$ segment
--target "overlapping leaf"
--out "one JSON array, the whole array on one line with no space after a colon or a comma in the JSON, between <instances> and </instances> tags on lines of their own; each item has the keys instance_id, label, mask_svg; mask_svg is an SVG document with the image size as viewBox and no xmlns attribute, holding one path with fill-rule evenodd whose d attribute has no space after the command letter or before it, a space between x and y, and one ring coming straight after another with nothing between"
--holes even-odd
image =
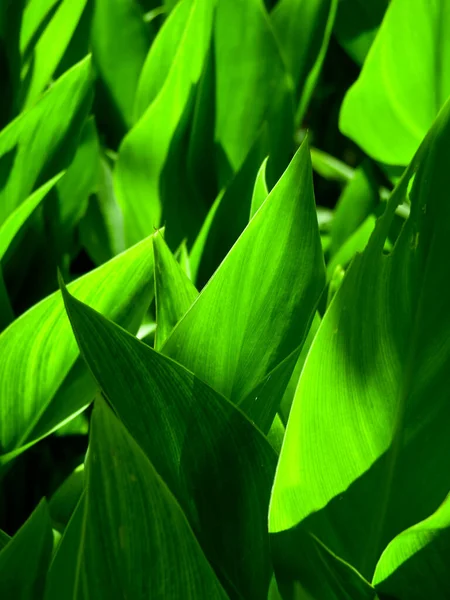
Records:
<instances>
[{"instance_id":1,"label":"overlapping leaf","mask_svg":"<svg viewBox=\"0 0 450 600\"><path fill-rule=\"evenodd\" d=\"M91 75L89 59L85 59L67 72L53 85L34 107L23 113L6 127L0 134L0 224L4 221L29 195L45 174L47 180L67 166L75 150L80 129L90 104Z\"/></svg>"},{"instance_id":2,"label":"overlapping leaf","mask_svg":"<svg viewBox=\"0 0 450 600\"><path fill-rule=\"evenodd\" d=\"M212 600L228 598L205 557L179 505L142 450L101 398L96 403L93 414L90 445L87 463L87 483L85 512L82 537L76 576L74 598L110 599L159 597L176 600L180 598Z\"/></svg>"},{"instance_id":3,"label":"overlapping leaf","mask_svg":"<svg viewBox=\"0 0 450 600\"><path fill-rule=\"evenodd\" d=\"M198 296L198 292L170 251L163 239L161 234L155 234L153 241L153 246L155 261L155 292L157 328L155 335L155 349L159 350L177 323L184 315Z\"/></svg>"},{"instance_id":4,"label":"overlapping leaf","mask_svg":"<svg viewBox=\"0 0 450 600\"><path fill-rule=\"evenodd\" d=\"M136 0L96 0L93 21L92 35L93 55L95 64L116 108L122 118L123 126L128 130L134 123L133 115L136 92L140 75L152 38L151 31L143 19L141 8Z\"/></svg>"},{"instance_id":5,"label":"overlapping leaf","mask_svg":"<svg viewBox=\"0 0 450 600\"><path fill-rule=\"evenodd\" d=\"M402 600L420 600L427 597L439 600L444 600L450 596L450 580L447 561L450 549L450 505L448 497L439 509L431 516L401 533L389 544L383 553L375 571L374 584L380 592Z\"/></svg>"},{"instance_id":6,"label":"overlapping leaf","mask_svg":"<svg viewBox=\"0 0 450 600\"><path fill-rule=\"evenodd\" d=\"M52 533L48 509L44 499L38 506L28 520L0 552L0 594L2 598L13 598L19 600L35 600L41 598L44 590L46 573L50 560L52 548Z\"/></svg>"},{"instance_id":7,"label":"overlapping leaf","mask_svg":"<svg viewBox=\"0 0 450 600\"><path fill-rule=\"evenodd\" d=\"M385 547L397 534L432 514L444 499L450 487L449 403L446 383L450 366L449 317L450 290L446 264L441 258L447 254L450 220L447 190L450 184L449 176L450 104L447 104L396 189L363 255L355 259L325 316L306 361L291 412L276 477L270 510L270 528L273 533L300 526L312 532L340 557L349 562L367 578L372 578L376 564ZM411 202L411 213L391 253L386 255L383 248L396 207L408 195Z\"/></svg>"},{"instance_id":8,"label":"overlapping leaf","mask_svg":"<svg viewBox=\"0 0 450 600\"><path fill-rule=\"evenodd\" d=\"M11 324L0 336L0 445L2 454L9 453L46 435L89 403L95 394L96 384L81 361L77 360L78 352L59 293L55 293L32 308ZM152 242L149 238L111 261L74 282L70 286L79 296L126 327L137 328L152 295L153 263Z\"/></svg>"},{"instance_id":9,"label":"overlapping leaf","mask_svg":"<svg viewBox=\"0 0 450 600\"><path fill-rule=\"evenodd\" d=\"M51 78L66 50L72 37L87 3L87 0L63 0L58 6L33 48L32 52L28 53L26 65L22 73L22 84L25 89L23 101L23 108L27 108L33 105L41 93L50 82ZM39 24L26 23L29 28L39 30ZM30 5L38 3L32 1L26 12L35 11ZM29 22L29 14L24 17Z\"/></svg>"},{"instance_id":10,"label":"overlapping leaf","mask_svg":"<svg viewBox=\"0 0 450 600\"><path fill-rule=\"evenodd\" d=\"M323 258L320 245L311 179L311 167L308 145L304 142L281 179L272 191L189 311L175 328L163 347L162 351L190 369L215 389L237 404L245 400L253 405L257 395L256 390L277 366L301 345L307 332L323 286ZM265 424L268 412L274 415L278 407L277 398L273 395L270 409L261 403L260 412ZM259 426L263 427L256 410L251 416Z\"/></svg>"},{"instance_id":11,"label":"overlapping leaf","mask_svg":"<svg viewBox=\"0 0 450 600\"><path fill-rule=\"evenodd\" d=\"M239 410L182 366L156 352L88 307L73 298L64 290L66 307L83 356L120 419L148 457L184 510L204 550L228 592L232 590L233 597L266 598L271 575L267 527L268 500L275 466L275 454L267 441Z\"/></svg>"},{"instance_id":12,"label":"overlapping leaf","mask_svg":"<svg viewBox=\"0 0 450 600\"><path fill-rule=\"evenodd\" d=\"M190 108L193 89L200 79L208 53L211 33L214 6L215 2L210 0L182 0L188 5L189 10L182 37L178 41L177 51L167 71L163 70L165 77L160 79L161 86L147 110L125 138L120 148L114 179L116 194L124 215L125 236L127 245L134 243L153 232L154 228L160 226L163 216L168 225L172 222L178 223L180 219L184 221L186 228L193 217L194 206L181 202L180 193L165 194L161 186L163 171L175 144L179 142L186 125L185 118ZM169 17L155 43L155 54L159 48L160 38L164 40L163 34L176 20L176 16L182 8L181 4ZM171 172L170 177L171 184L177 184L176 179ZM176 33L180 30L177 24Z\"/></svg>"}]
</instances>

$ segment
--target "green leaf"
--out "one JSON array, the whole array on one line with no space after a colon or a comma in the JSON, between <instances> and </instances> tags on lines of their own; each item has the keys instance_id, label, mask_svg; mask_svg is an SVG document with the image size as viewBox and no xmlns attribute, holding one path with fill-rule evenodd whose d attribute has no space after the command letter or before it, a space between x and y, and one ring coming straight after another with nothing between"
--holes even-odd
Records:
<instances>
[{"instance_id":1,"label":"green leaf","mask_svg":"<svg viewBox=\"0 0 450 600\"><path fill-rule=\"evenodd\" d=\"M183 271L170 251L161 234L157 233L153 239L153 246L155 265L155 286L156 318L157 326L155 334L155 349L159 350L175 326L191 306L198 296L198 292L193 284Z\"/></svg>"},{"instance_id":2,"label":"green leaf","mask_svg":"<svg viewBox=\"0 0 450 600\"><path fill-rule=\"evenodd\" d=\"M216 116L215 123L216 159L218 163L219 189L226 185L234 173L238 172L260 133L261 127L267 121L270 144L270 159L268 167L268 183L273 185L285 168L291 155L294 108L293 82L285 67L269 16L261 0L218 0L216 13L214 33L216 87Z\"/></svg>"},{"instance_id":3,"label":"green leaf","mask_svg":"<svg viewBox=\"0 0 450 600\"><path fill-rule=\"evenodd\" d=\"M39 38L32 51L27 58L27 62L22 70L22 84L25 88L25 95L22 108L26 109L33 105L41 93L50 82L51 78L64 54L74 33L88 0L62 0L42 33L40 33Z\"/></svg>"},{"instance_id":4,"label":"green leaf","mask_svg":"<svg viewBox=\"0 0 450 600\"><path fill-rule=\"evenodd\" d=\"M107 406L103 399L96 401L92 419L91 438L87 463L86 510L74 594L83 598L104 599L163 597L169 599L223 599L227 598L213 570L206 559L179 505L141 448Z\"/></svg>"},{"instance_id":5,"label":"green leaf","mask_svg":"<svg viewBox=\"0 0 450 600\"><path fill-rule=\"evenodd\" d=\"M84 464L81 464L70 474L52 496L49 502L49 507L50 515L54 524L59 531L63 532L76 508L79 502L83 492L85 479Z\"/></svg>"},{"instance_id":6,"label":"green leaf","mask_svg":"<svg viewBox=\"0 0 450 600\"><path fill-rule=\"evenodd\" d=\"M393 539L384 551L377 565L373 582L379 592L398 598L412 600L420 600L428 597L434 600L444 600L450 596L450 580L447 562L446 558L450 550L450 503L448 497L434 514L403 532Z\"/></svg>"},{"instance_id":7,"label":"green leaf","mask_svg":"<svg viewBox=\"0 0 450 600\"><path fill-rule=\"evenodd\" d=\"M311 147L311 157L313 169L325 179L345 183L349 182L354 176L354 170L346 164L327 153L321 150Z\"/></svg>"},{"instance_id":8,"label":"green leaf","mask_svg":"<svg viewBox=\"0 0 450 600\"><path fill-rule=\"evenodd\" d=\"M50 560L53 542L51 526L46 502L43 499L28 520L0 552L0 596L5 599L24 600L36 600L42 597L44 589L46 573Z\"/></svg>"},{"instance_id":9,"label":"green leaf","mask_svg":"<svg viewBox=\"0 0 450 600\"><path fill-rule=\"evenodd\" d=\"M85 493L84 491L65 529L61 539L55 551L47 574L44 599L47 600L57 600L75 598L74 592L76 583L78 563L79 559L79 551L82 541L85 513Z\"/></svg>"},{"instance_id":10,"label":"green leaf","mask_svg":"<svg viewBox=\"0 0 450 600\"><path fill-rule=\"evenodd\" d=\"M92 42L94 62L116 108L121 116L124 125L127 129L132 126L135 97L139 78L152 39L151 30L148 25L144 23L142 12L136 0L96 0L92 28Z\"/></svg>"},{"instance_id":11,"label":"green leaf","mask_svg":"<svg viewBox=\"0 0 450 600\"><path fill-rule=\"evenodd\" d=\"M10 456L46 435L82 410L93 398L97 389L95 383L82 362L77 360L78 351L65 313L61 295L57 292L48 297L25 313L7 328L0 336L0 444L2 455L10 452ZM136 330L152 296L153 263L152 242L149 238L106 264L75 281L69 287L79 297L125 326ZM5 462L9 456L4 456L0 459Z\"/></svg>"},{"instance_id":12,"label":"green leaf","mask_svg":"<svg viewBox=\"0 0 450 600\"><path fill-rule=\"evenodd\" d=\"M4 257L9 247L21 228L25 225L27 220L34 211L46 197L48 193L63 176L64 174L60 173L39 188L32 194L17 208L13 211L0 227L0 262Z\"/></svg>"},{"instance_id":13,"label":"green leaf","mask_svg":"<svg viewBox=\"0 0 450 600\"><path fill-rule=\"evenodd\" d=\"M0 227L0 334L14 319L14 312L11 306L9 297L3 277L2 260L12 244L16 236L26 224L28 219L54 186L61 178L63 174L59 174L42 186L37 190L15 210L9 216L6 220Z\"/></svg>"},{"instance_id":14,"label":"green leaf","mask_svg":"<svg viewBox=\"0 0 450 600\"><path fill-rule=\"evenodd\" d=\"M45 28L45 24L50 20L61 0L30 0L26 3L26 7L23 14L21 31L20 32L20 48L22 56L25 57L27 53L31 51L33 46L39 38L39 32Z\"/></svg>"},{"instance_id":15,"label":"green leaf","mask_svg":"<svg viewBox=\"0 0 450 600\"><path fill-rule=\"evenodd\" d=\"M54 221L54 226L58 228L54 235L58 241L58 246L63 250L67 248L68 242L73 236L73 230L87 209L89 196L96 191L99 174L99 142L93 117L90 117L84 125L77 150L73 160L61 182L57 184L58 204L58 213Z\"/></svg>"},{"instance_id":16,"label":"green leaf","mask_svg":"<svg viewBox=\"0 0 450 600\"><path fill-rule=\"evenodd\" d=\"M163 348L163 352L185 366L218 391L238 405L262 383L268 374L303 342L324 284L324 269L315 209L308 144L304 143L277 184L191 308L175 328ZM266 420L268 408L261 403L261 419ZM277 398L273 396L272 419L277 409ZM254 411L252 417L260 426L258 415ZM211 331L215 332L212 346Z\"/></svg>"},{"instance_id":17,"label":"green leaf","mask_svg":"<svg viewBox=\"0 0 450 600\"><path fill-rule=\"evenodd\" d=\"M98 169L97 193L89 198L86 212L80 223L80 239L87 252L95 264L99 265L109 260L125 250L125 245L123 227L123 219L121 211L114 193L112 173L110 166L104 157L100 155Z\"/></svg>"},{"instance_id":18,"label":"green leaf","mask_svg":"<svg viewBox=\"0 0 450 600\"><path fill-rule=\"evenodd\" d=\"M267 441L239 410L179 364L158 353L71 296L63 289L67 310L83 356L113 408L127 429L146 454L182 507L204 550L225 588L235 597L266 599L271 574L267 527L268 500L275 466L275 454Z\"/></svg>"},{"instance_id":19,"label":"green leaf","mask_svg":"<svg viewBox=\"0 0 450 600\"><path fill-rule=\"evenodd\" d=\"M0 530L0 550L1 550L8 544L11 539L11 537L7 534L4 531Z\"/></svg>"},{"instance_id":20,"label":"green leaf","mask_svg":"<svg viewBox=\"0 0 450 600\"><path fill-rule=\"evenodd\" d=\"M376 224L376 219L374 215L369 215L362 223L343 243L339 249L329 262L327 266L327 278L330 280L338 266L346 268L356 254L362 252L366 246L371 236Z\"/></svg>"},{"instance_id":21,"label":"green leaf","mask_svg":"<svg viewBox=\"0 0 450 600\"><path fill-rule=\"evenodd\" d=\"M373 587L350 565L331 552L322 542L309 533L299 528L292 531L279 533L271 536L271 544L275 571L278 587L284 600L323 600L376 600L377 596Z\"/></svg>"},{"instance_id":22,"label":"green leaf","mask_svg":"<svg viewBox=\"0 0 450 600\"><path fill-rule=\"evenodd\" d=\"M377 33L390 0L346 0L339 3L335 21L334 32L339 42L347 52L359 65L363 65L365 59Z\"/></svg>"},{"instance_id":23,"label":"green leaf","mask_svg":"<svg viewBox=\"0 0 450 600\"><path fill-rule=\"evenodd\" d=\"M251 204L250 219L251 219L263 203L269 194L269 192L266 181L266 171L268 158L265 158L257 174L253 190L252 200Z\"/></svg>"},{"instance_id":24,"label":"green leaf","mask_svg":"<svg viewBox=\"0 0 450 600\"><path fill-rule=\"evenodd\" d=\"M186 24L181 38L178 42L177 50L161 88L141 118L125 138L121 145L114 175L114 181L117 198L123 212L126 244L129 245L152 233L161 223L163 210L168 229L172 221L185 220L185 228L192 220L193 205L180 204L179 194L165 194L161 187L161 179L170 154L174 152L174 146L180 143L183 131L186 127L185 116L190 107L194 87L200 79L208 53L215 0L192 0ZM177 13L178 7L164 25L161 31L170 26L173 15ZM173 183L174 174L170 172L169 176Z\"/></svg>"},{"instance_id":25,"label":"green leaf","mask_svg":"<svg viewBox=\"0 0 450 600\"><path fill-rule=\"evenodd\" d=\"M285 63L292 78L300 103L297 115L297 123L301 123L318 78L332 32L336 9L338 4L337 0L280 0L276 5L270 16Z\"/></svg>"},{"instance_id":26,"label":"green leaf","mask_svg":"<svg viewBox=\"0 0 450 600\"><path fill-rule=\"evenodd\" d=\"M343 102L340 119L341 131L360 145L364 151L377 160L392 165L407 165L410 161L450 93L450 8L446 0L437 0L430 4L429 0L391 0L382 24L358 79L348 92Z\"/></svg>"},{"instance_id":27,"label":"green leaf","mask_svg":"<svg viewBox=\"0 0 450 600\"><path fill-rule=\"evenodd\" d=\"M273 490L270 515L270 531L277 532L287 530L301 523L335 553L371 579L382 551L397 534L429 516L442 502L450 488L450 438L448 434L449 407L446 383L450 366L449 317L450 290L446 263L441 259L447 253L450 230L449 204L446 191L449 187L450 102L448 103L393 193L383 216L379 221L364 253L354 259L322 322L305 363L290 416ZM411 201L411 212L391 253L384 254L384 245L397 207L407 196Z\"/></svg>"},{"instance_id":28,"label":"green leaf","mask_svg":"<svg viewBox=\"0 0 450 600\"><path fill-rule=\"evenodd\" d=\"M23 113L6 127L0 134L0 224L30 195L39 180L45 181L68 165L71 159L71 153L76 147L79 123L83 121L91 100L91 80L90 59L85 59L67 72L53 85L34 107Z\"/></svg>"},{"instance_id":29,"label":"green leaf","mask_svg":"<svg viewBox=\"0 0 450 600\"><path fill-rule=\"evenodd\" d=\"M254 184L260 165L268 150L267 143L267 130L263 128L240 169L226 187L218 196L205 219L191 250L190 259L193 276L199 288L205 285L225 257L248 224Z\"/></svg>"},{"instance_id":30,"label":"green leaf","mask_svg":"<svg viewBox=\"0 0 450 600\"><path fill-rule=\"evenodd\" d=\"M365 161L361 166L356 169L352 180L347 184L338 200L335 210L333 220L331 227L331 238L332 238L330 250L332 254L335 254L343 244L358 228L366 219L369 215L374 213L379 200L378 187L373 166L369 161Z\"/></svg>"},{"instance_id":31,"label":"green leaf","mask_svg":"<svg viewBox=\"0 0 450 600\"><path fill-rule=\"evenodd\" d=\"M189 23L190 15L196 0L182 0L167 18L150 48L140 73L134 104L134 122L138 121L158 96L170 74L179 49L179 45L182 41L185 30Z\"/></svg>"}]
</instances>

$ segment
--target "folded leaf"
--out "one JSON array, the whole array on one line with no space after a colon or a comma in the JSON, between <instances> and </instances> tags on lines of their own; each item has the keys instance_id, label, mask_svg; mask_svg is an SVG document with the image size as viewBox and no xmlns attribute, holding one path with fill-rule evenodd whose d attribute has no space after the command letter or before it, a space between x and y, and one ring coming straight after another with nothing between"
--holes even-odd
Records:
<instances>
[{"instance_id":1,"label":"folded leaf","mask_svg":"<svg viewBox=\"0 0 450 600\"><path fill-rule=\"evenodd\" d=\"M0 552L0 597L17 600L36 600L42 597L47 570L51 556L53 542L51 526L46 503L43 499L28 520Z\"/></svg>"},{"instance_id":2,"label":"folded leaf","mask_svg":"<svg viewBox=\"0 0 450 600\"><path fill-rule=\"evenodd\" d=\"M146 454L183 509L205 552L226 590L234 597L266 599L271 575L267 527L268 499L273 478L276 456L269 443L238 409L180 365L158 353L71 296L63 289L66 306L82 355L117 414L130 433Z\"/></svg>"},{"instance_id":3,"label":"folded leaf","mask_svg":"<svg viewBox=\"0 0 450 600\"><path fill-rule=\"evenodd\" d=\"M90 104L91 77L90 59L85 59L67 72L52 86L34 107L23 113L6 127L0 134L0 224L4 221L30 194L41 179L46 175L48 179L67 166L76 147L79 130Z\"/></svg>"},{"instance_id":4,"label":"folded leaf","mask_svg":"<svg viewBox=\"0 0 450 600\"><path fill-rule=\"evenodd\" d=\"M450 9L447 0L436 0L431 3L427 0L392 0L358 79L347 93L342 106L340 118L340 130L361 146L365 152L377 160L392 165L407 165L410 161L450 93Z\"/></svg>"},{"instance_id":5,"label":"folded leaf","mask_svg":"<svg viewBox=\"0 0 450 600\"><path fill-rule=\"evenodd\" d=\"M442 502L450 488L450 466L449 403L446 383L450 366L450 290L446 263L441 259L447 253L450 230L450 208L446 191L449 187L450 102L448 103L398 185L363 254L355 258L323 319L307 358L292 407L271 499L270 530L275 533L300 524L313 533L335 553L371 579L382 551L397 534L429 516ZM391 253L384 254L384 244L397 207L408 196L411 203L411 212Z\"/></svg>"},{"instance_id":6,"label":"folded leaf","mask_svg":"<svg viewBox=\"0 0 450 600\"><path fill-rule=\"evenodd\" d=\"M82 362L77 360L78 352L64 309L60 293L55 293L33 307L10 325L0 336L0 446L2 454L12 453L46 435L85 407L93 399L96 389L95 383ZM151 298L153 285L153 263L152 242L150 238L71 284L70 289L80 297L122 324L136 330Z\"/></svg>"},{"instance_id":7,"label":"folded leaf","mask_svg":"<svg viewBox=\"0 0 450 600\"><path fill-rule=\"evenodd\" d=\"M308 144L304 143L279 181L191 308L175 328L163 347L163 352L188 368L218 391L238 405L253 392L255 401L257 396L256 390L268 374L292 352L301 345L306 335L324 284L324 268L315 210ZM281 398L274 396L270 398L272 405L269 409L261 403L259 417L256 410L251 417L259 427L269 411L274 416Z\"/></svg>"}]
</instances>

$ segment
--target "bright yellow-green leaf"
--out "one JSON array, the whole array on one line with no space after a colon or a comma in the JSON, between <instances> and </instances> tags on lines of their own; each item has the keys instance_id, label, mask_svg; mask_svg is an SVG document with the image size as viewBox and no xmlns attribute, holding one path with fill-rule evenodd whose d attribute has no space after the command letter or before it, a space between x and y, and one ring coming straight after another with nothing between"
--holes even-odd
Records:
<instances>
[{"instance_id":1,"label":"bright yellow-green leaf","mask_svg":"<svg viewBox=\"0 0 450 600\"><path fill-rule=\"evenodd\" d=\"M22 84L26 90L26 95L24 99L24 108L26 109L33 105L41 93L49 83L72 37L87 3L87 0L63 0L59 5L42 33L40 33L39 38L31 53L27 55L27 61L22 73Z\"/></svg>"},{"instance_id":2,"label":"bright yellow-green leaf","mask_svg":"<svg viewBox=\"0 0 450 600\"><path fill-rule=\"evenodd\" d=\"M208 54L215 0L183 0L189 3L190 8L183 34L179 41L177 50L161 88L143 115L126 137L121 145L115 171L114 180L116 195L123 212L126 244L129 245L152 233L159 226L164 212L166 222L186 218L187 223L191 217L192 206L184 206L179 204L182 199L178 197L165 197L161 187L161 178L173 144L179 140L181 133L180 129L186 126L183 120L192 97L193 88L199 81ZM161 31L171 26L172 19L168 19Z\"/></svg>"},{"instance_id":3,"label":"bright yellow-green leaf","mask_svg":"<svg viewBox=\"0 0 450 600\"><path fill-rule=\"evenodd\" d=\"M268 374L303 343L324 285L324 268L313 195L311 167L308 145L305 141L286 171L206 286L195 303L175 328L161 350L191 370L215 389L238 405L244 400L254 406L260 388ZM268 413L275 415L280 398L272 395L270 408L260 403L260 419L256 410L252 412L252 418L260 428Z\"/></svg>"},{"instance_id":4,"label":"bright yellow-green leaf","mask_svg":"<svg viewBox=\"0 0 450 600\"><path fill-rule=\"evenodd\" d=\"M65 313L63 303L59 293L54 293L33 307L10 325L0 336L0 446L2 454L12 453L44 436L85 407L93 398L97 389L95 383L82 362L77 360L78 350ZM69 287L87 302L123 325L136 330L152 296L153 288L153 262L152 241L151 237L109 262L72 283Z\"/></svg>"},{"instance_id":5,"label":"bright yellow-green leaf","mask_svg":"<svg viewBox=\"0 0 450 600\"><path fill-rule=\"evenodd\" d=\"M305 363L289 419L272 495L269 527L274 533L300 526L312 532L336 554L359 570L364 577L371 579L378 561L387 544L401 532L429 516L443 501L450 488L450 468L449 403L446 383L450 366L450 292L447 263L441 259L447 255L450 232L450 207L447 194L450 184L450 101L445 107L398 185L363 254L355 258L323 319ZM397 207L407 196L411 201L411 212L390 254L385 254L384 245Z\"/></svg>"},{"instance_id":6,"label":"bright yellow-green leaf","mask_svg":"<svg viewBox=\"0 0 450 600\"><path fill-rule=\"evenodd\" d=\"M90 104L91 76L90 59L85 59L64 74L31 109L23 113L0 132L0 169L8 175L0 191L0 224L32 193L38 180L45 174L49 175L48 179L66 167L76 146L78 133ZM51 164L52 172L46 173Z\"/></svg>"},{"instance_id":7,"label":"bright yellow-green leaf","mask_svg":"<svg viewBox=\"0 0 450 600\"><path fill-rule=\"evenodd\" d=\"M348 92L343 102L340 119L340 127L343 133L353 139L372 157L390 165L408 165L441 108L450 94L450 4L445 0L392 0L358 79Z\"/></svg>"}]
</instances>

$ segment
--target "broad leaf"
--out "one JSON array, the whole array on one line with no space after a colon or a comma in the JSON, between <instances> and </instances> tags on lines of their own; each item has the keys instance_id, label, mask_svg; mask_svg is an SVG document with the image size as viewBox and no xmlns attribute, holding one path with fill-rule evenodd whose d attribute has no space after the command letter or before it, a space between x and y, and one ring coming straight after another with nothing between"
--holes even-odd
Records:
<instances>
[{"instance_id":1,"label":"broad leaf","mask_svg":"<svg viewBox=\"0 0 450 600\"><path fill-rule=\"evenodd\" d=\"M270 530L275 533L300 525L313 533L335 553L358 569L366 579L371 579L382 551L397 534L432 514L442 502L450 488L450 449L448 392L446 383L450 366L450 289L446 263L441 258L447 254L450 231L450 207L447 196L449 185L450 102L448 103L398 185L363 254L355 258L325 316L306 360L290 416L273 490L270 515ZM411 212L391 253L384 254L384 246L397 205L409 196Z\"/></svg>"},{"instance_id":2,"label":"broad leaf","mask_svg":"<svg viewBox=\"0 0 450 600\"><path fill-rule=\"evenodd\" d=\"M90 60L86 59L75 66L61 77L47 92L34 107L23 113L6 127L0 134L0 224L4 221L29 195L40 180L46 175L48 179L67 166L71 159L76 146L79 129L90 104L91 75L90 68Z\"/></svg>"},{"instance_id":3,"label":"broad leaf","mask_svg":"<svg viewBox=\"0 0 450 600\"><path fill-rule=\"evenodd\" d=\"M444 600L450 596L450 579L447 560L450 550L450 503L448 497L439 509L431 516L401 533L390 543L384 551L376 568L374 579L374 584L380 592L399 599L418 600L429 597L435 600Z\"/></svg>"},{"instance_id":4,"label":"broad leaf","mask_svg":"<svg viewBox=\"0 0 450 600\"><path fill-rule=\"evenodd\" d=\"M156 318L157 326L155 334L155 349L159 350L175 326L191 306L198 296L198 291L179 265L167 246L161 234L157 233L153 239L153 245L155 265L155 286Z\"/></svg>"},{"instance_id":5,"label":"broad leaf","mask_svg":"<svg viewBox=\"0 0 450 600\"><path fill-rule=\"evenodd\" d=\"M235 597L266 599L271 574L267 527L268 500L272 483L276 457L268 442L238 409L183 367L158 353L71 296L63 289L67 310L83 356L114 409L130 433L146 454L185 512L207 556L225 587Z\"/></svg>"},{"instance_id":6,"label":"broad leaf","mask_svg":"<svg viewBox=\"0 0 450 600\"><path fill-rule=\"evenodd\" d=\"M210 385L238 405L261 384L269 373L303 342L324 284L324 270L315 211L308 144L304 143L280 180L254 217L192 307L175 328L163 348L163 352L187 367ZM278 407L276 397L272 397L272 419ZM261 403L261 420L269 409ZM258 426L262 426L255 411L252 416Z\"/></svg>"},{"instance_id":7,"label":"broad leaf","mask_svg":"<svg viewBox=\"0 0 450 600\"><path fill-rule=\"evenodd\" d=\"M176 600L180 598L212 600L228 598L204 555L178 503L140 447L101 398L95 404L92 421L91 436L86 472L87 476L86 504L81 545L79 552L74 595L79 598L110 599L159 597Z\"/></svg>"},{"instance_id":8,"label":"broad leaf","mask_svg":"<svg viewBox=\"0 0 450 600\"><path fill-rule=\"evenodd\" d=\"M391 165L408 165L440 109L450 94L450 7L447 0L392 0L387 10L385 17L358 79L346 95L341 111L340 126L343 133L353 139L373 158Z\"/></svg>"},{"instance_id":9,"label":"broad leaf","mask_svg":"<svg viewBox=\"0 0 450 600\"><path fill-rule=\"evenodd\" d=\"M96 389L95 383L78 357L78 350L69 325L59 293L54 293L32 308L11 324L0 336L0 446L2 454L12 453L46 435L85 407L93 399ZM136 330L152 296L153 263L152 242L149 238L106 264L70 284L69 288L82 299L125 326Z\"/></svg>"},{"instance_id":10,"label":"broad leaf","mask_svg":"<svg viewBox=\"0 0 450 600\"><path fill-rule=\"evenodd\" d=\"M169 174L168 192L161 188L161 181L169 156L174 150L173 144L179 143L186 125L186 111L189 111L194 86L198 83L208 54L214 6L215 2L210 0L183 0L189 2L190 10L182 36L178 42L177 50L161 88L143 115L121 144L114 179L116 195L123 212L126 244L129 245L152 233L161 223L163 216L168 226L173 222L185 221L185 229L193 218L194 206L180 203L180 193L170 193L170 183L175 184L173 172ZM172 21L170 18L162 28L170 27Z\"/></svg>"},{"instance_id":11,"label":"broad leaf","mask_svg":"<svg viewBox=\"0 0 450 600\"><path fill-rule=\"evenodd\" d=\"M41 598L44 590L45 579L51 556L52 546L52 533L46 500L42 500L28 520L0 552L0 597L17 600L35 600Z\"/></svg>"}]
</instances>

